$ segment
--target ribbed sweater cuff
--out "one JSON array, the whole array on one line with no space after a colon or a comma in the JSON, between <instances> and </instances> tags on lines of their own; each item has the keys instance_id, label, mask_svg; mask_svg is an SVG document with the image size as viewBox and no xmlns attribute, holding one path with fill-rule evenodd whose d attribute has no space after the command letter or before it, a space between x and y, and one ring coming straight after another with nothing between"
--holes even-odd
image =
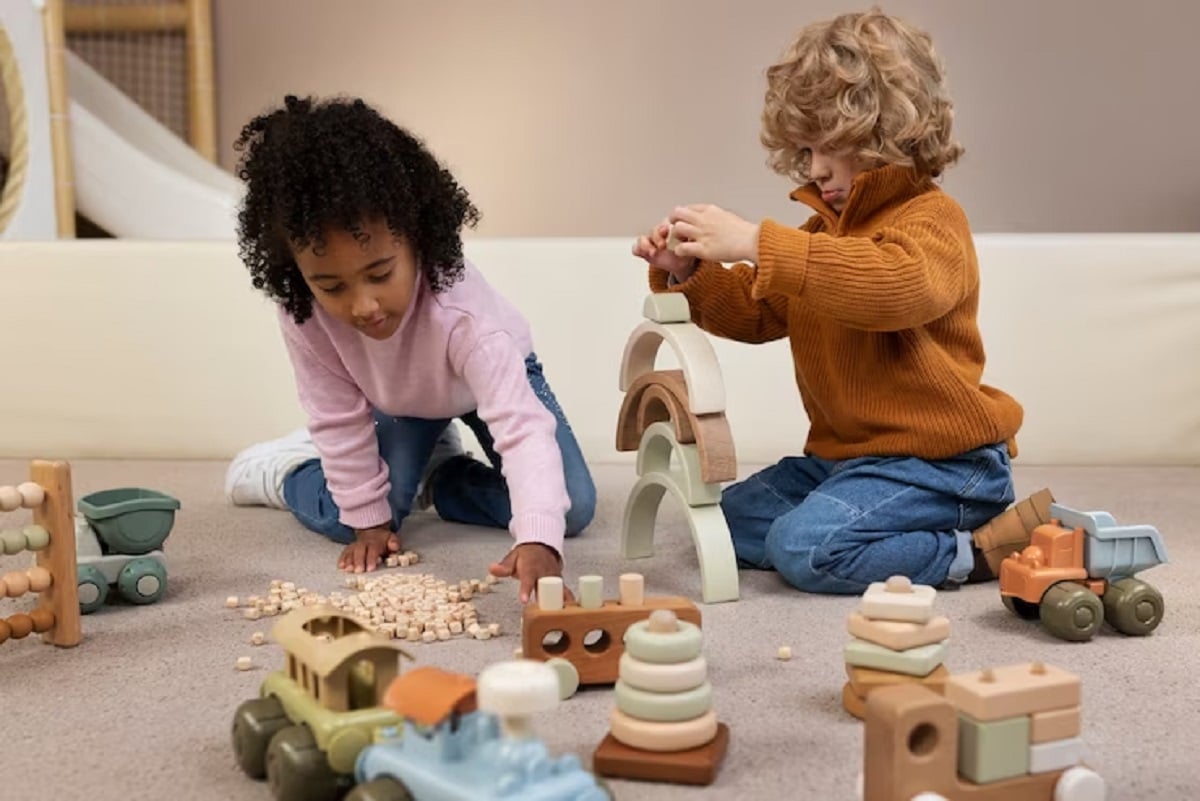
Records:
<instances>
[{"instance_id":1,"label":"ribbed sweater cuff","mask_svg":"<svg viewBox=\"0 0 1200 801\"><path fill-rule=\"evenodd\" d=\"M539 543L547 545L554 549L562 559L565 534L565 523L562 515L532 514L523 514L512 518L510 525L510 529L516 545L528 543Z\"/></svg>"},{"instance_id":2,"label":"ribbed sweater cuff","mask_svg":"<svg viewBox=\"0 0 1200 801\"><path fill-rule=\"evenodd\" d=\"M386 497L365 505L341 510L340 521L347 526L357 530L391 524L393 516L389 502Z\"/></svg>"},{"instance_id":3,"label":"ribbed sweater cuff","mask_svg":"<svg viewBox=\"0 0 1200 801\"><path fill-rule=\"evenodd\" d=\"M806 278L811 237L809 233L768 220L763 221L760 226L758 245L758 261L755 281L752 290L752 295L756 300L772 295L798 296L801 292Z\"/></svg>"}]
</instances>

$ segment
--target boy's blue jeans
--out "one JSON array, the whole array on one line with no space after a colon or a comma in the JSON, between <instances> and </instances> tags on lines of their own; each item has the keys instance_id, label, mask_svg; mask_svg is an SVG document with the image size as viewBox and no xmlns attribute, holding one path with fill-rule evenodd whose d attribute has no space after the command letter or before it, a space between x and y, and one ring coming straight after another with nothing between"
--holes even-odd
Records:
<instances>
[{"instance_id":1,"label":"boy's blue jeans","mask_svg":"<svg viewBox=\"0 0 1200 801\"><path fill-rule=\"evenodd\" d=\"M915 583L937 586L964 582L974 566L971 532L1006 509L1014 500L1011 465L1005 444L985 446L946 460L928 461L913 457L867 457L836 461L812 457L789 457L724 490L721 503L740 566L775 570L792 586L810 593L861 594L871 582L884 581L891 575L906 575Z\"/></svg>"},{"instance_id":2,"label":"boy's blue jeans","mask_svg":"<svg viewBox=\"0 0 1200 801\"><path fill-rule=\"evenodd\" d=\"M491 465L472 458L453 458L442 464L432 489L433 504L441 518L454 522L507 529L513 515L507 483L501 472L501 460L486 424L472 411L459 418L473 431ZM381 458L388 464L391 487L389 499L393 512L393 526L398 530L401 522L410 512L416 490L436 442L451 420L387 416L375 411L376 430ZM557 420L556 438L561 452L570 506L566 516L566 537L577 536L592 520L596 503L596 491L590 471L562 409L549 386L535 353L526 358L526 370L531 389ZM339 521L339 511L327 487L320 461L314 458L294 469L283 481L283 498L297 519L308 528L344 545L355 541L355 531Z\"/></svg>"}]
</instances>

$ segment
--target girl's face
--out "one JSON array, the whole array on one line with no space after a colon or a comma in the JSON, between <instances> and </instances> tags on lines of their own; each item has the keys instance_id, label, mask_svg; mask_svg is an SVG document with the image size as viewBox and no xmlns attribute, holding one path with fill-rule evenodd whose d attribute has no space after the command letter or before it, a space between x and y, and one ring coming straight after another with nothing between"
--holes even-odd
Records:
<instances>
[{"instance_id":1,"label":"girl's face","mask_svg":"<svg viewBox=\"0 0 1200 801\"><path fill-rule=\"evenodd\" d=\"M810 178L817 185L821 192L822 199L840 214L844 208L854 180L857 176L869 169L870 165L855 156L839 155L833 154L814 148L807 148L810 156Z\"/></svg>"},{"instance_id":2,"label":"girl's face","mask_svg":"<svg viewBox=\"0 0 1200 801\"><path fill-rule=\"evenodd\" d=\"M324 243L318 252L311 246L302 250L293 249L294 258L317 303L329 315L355 328L367 337L379 340L387 339L398 329L411 300L419 267L409 242L393 235L382 219L362 224L358 238L346 230L328 229L323 233Z\"/></svg>"}]
</instances>

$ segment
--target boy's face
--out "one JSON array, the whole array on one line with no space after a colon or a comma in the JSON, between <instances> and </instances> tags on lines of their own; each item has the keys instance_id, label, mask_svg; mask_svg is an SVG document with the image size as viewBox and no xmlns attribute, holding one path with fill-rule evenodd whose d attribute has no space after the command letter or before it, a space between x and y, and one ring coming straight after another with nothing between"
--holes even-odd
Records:
<instances>
[{"instance_id":1,"label":"boy's face","mask_svg":"<svg viewBox=\"0 0 1200 801\"><path fill-rule=\"evenodd\" d=\"M809 173L812 181L816 183L821 192L822 199L840 214L844 207L854 180L857 176L869 169L869 165L855 156L830 154L815 148L806 148L810 155L810 166Z\"/></svg>"},{"instance_id":2,"label":"boy's face","mask_svg":"<svg viewBox=\"0 0 1200 801\"><path fill-rule=\"evenodd\" d=\"M364 335L377 340L387 339L397 330L410 303L419 267L408 240L395 237L382 219L362 224L359 239L346 230L328 229L323 233L324 245L318 252L311 246L302 250L293 249L294 258L317 303L331 316L354 327Z\"/></svg>"}]
</instances>

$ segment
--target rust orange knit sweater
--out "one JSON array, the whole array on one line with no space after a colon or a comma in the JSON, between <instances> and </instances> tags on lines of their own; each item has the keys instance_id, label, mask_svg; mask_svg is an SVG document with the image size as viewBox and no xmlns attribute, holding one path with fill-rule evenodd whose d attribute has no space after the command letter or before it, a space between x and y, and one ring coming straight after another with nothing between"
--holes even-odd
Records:
<instances>
[{"instance_id":1,"label":"rust orange knit sweater","mask_svg":"<svg viewBox=\"0 0 1200 801\"><path fill-rule=\"evenodd\" d=\"M757 267L743 263L730 267L703 261L688 280L668 287L668 273L651 266L649 280L652 291L683 291L690 304L694 323L715 336L754 344L789 337L796 381L811 426L804 452L832 460L861 456L908 455L929 459L946 458L986 444L1004 442L1015 457L1015 436L1023 420L1023 407L1006 393L980 383L986 357L977 323L980 272L965 211L933 182L908 168L891 165L865 172L856 179L840 216L822 200L813 185L800 188L790 195L817 210L800 231L766 219L760 226Z\"/></svg>"}]
</instances>

